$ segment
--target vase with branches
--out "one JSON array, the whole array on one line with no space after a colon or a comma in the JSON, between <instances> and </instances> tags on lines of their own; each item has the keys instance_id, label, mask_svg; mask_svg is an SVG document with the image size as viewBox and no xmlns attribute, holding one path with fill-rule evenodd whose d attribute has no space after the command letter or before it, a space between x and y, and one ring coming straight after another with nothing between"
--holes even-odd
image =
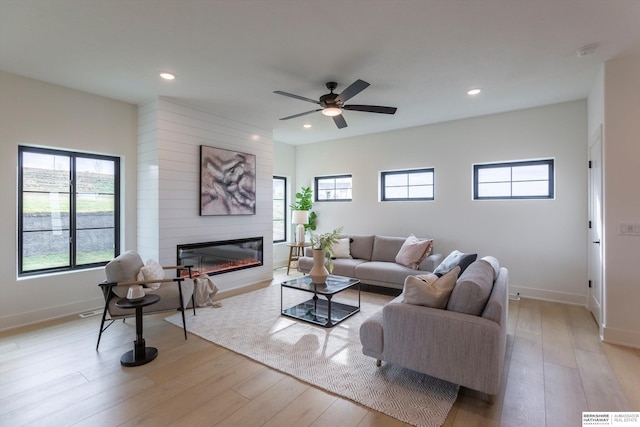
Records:
<instances>
[{"instance_id":1,"label":"vase with branches","mask_svg":"<svg viewBox=\"0 0 640 427\"><path fill-rule=\"evenodd\" d=\"M319 234L313 234L311 237L311 243L314 254L314 265L312 269L316 268L316 264L321 263L321 268L324 268L325 260L326 258L329 269L328 268L328 274L332 273L333 269L332 256L336 256L333 247L339 241L343 227L339 227L330 232ZM319 265L317 269L321 269Z\"/></svg>"}]
</instances>

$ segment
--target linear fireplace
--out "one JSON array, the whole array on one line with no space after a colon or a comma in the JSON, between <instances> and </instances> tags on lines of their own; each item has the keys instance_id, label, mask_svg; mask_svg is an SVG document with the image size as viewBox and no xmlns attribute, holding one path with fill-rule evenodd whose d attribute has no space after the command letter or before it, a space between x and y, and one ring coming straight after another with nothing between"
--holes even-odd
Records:
<instances>
[{"instance_id":1,"label":"linear fireplace","mask_svg":"<svg viewBox=\"0 0 640 427\"><path fill-rule=\"evenodd\" d=\"M191 265L195 274L202 274L215 275L237 270L261 266L263 265L263 238L261 237L239 239L177 245L177 261L178 265Z\"/></svg>"}]
</instances>

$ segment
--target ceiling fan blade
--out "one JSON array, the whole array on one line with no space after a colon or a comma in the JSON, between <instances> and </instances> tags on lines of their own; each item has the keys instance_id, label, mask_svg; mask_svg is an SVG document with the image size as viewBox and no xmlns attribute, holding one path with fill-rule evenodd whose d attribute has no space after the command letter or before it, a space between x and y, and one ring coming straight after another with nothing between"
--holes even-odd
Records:
<instances>
[{"instance_id":1,"label":"ceiling fan blade","mask_svg":"<svg viewBox=\"0 0 640 427\"><path fill-rule=\"evenodd\" d=\"M347 123L342 114L338 115L333 117L334 122L339 129L341 129L347 127Z\"/></svg>"},{"instance_id":2,"label":"ceiling fan blade","mask_svg":"<svg viewBox=\"0 0 640 427\"><path fill-rule=\"evenodd\" d=\"M320 104L320 102L319 101L308 98L293 94L281 91L275 91L272 93L278 94L289 97L309 102L316 104Z\"/></svg>"},{"instance_id":3,"label":"ceiling fan blade","mask_svg":"<svg viewBox=\"0 0 640 427\"><path fill-rule=\"evenodd\" d=\"M343 105L343 109L347 110L367 112L387 114L393 114L397 111L396 107L377 106L371 105Z\"/></svg>"},{"instance_id":4,"label":"ceiling fan blade","mask_svg":"<svg viewBox=\"0 0 640 427\"><path fill-rule=\"evenodd\" d=\"M309 111L301 113L300 113L282 118L278 119L281 120L286 120L302 116L320 111L322 111L322 109L318 109Z\"/></svg>"},{"instance_id":5,"label":"ceiling fan blade","mask_svg":"<svg viewBox=\"0 0 640 427\"><path fill-rule=\"evenodd\" d=\"M341 92L335 100L336 102L340 102L344 103L345 102L365 89L370 85L369 83L359 79L353 83Z\"/></svg>"}]
</instances>

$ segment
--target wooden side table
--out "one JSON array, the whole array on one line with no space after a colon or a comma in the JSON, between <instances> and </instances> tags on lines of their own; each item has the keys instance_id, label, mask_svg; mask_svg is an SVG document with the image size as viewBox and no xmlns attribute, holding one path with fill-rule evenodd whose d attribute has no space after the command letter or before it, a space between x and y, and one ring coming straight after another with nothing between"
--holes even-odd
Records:
<instances>
[{"instance_id":1,"label":"wooden side table","mask_svg":"<svg viewBox=\"0 0 640 427\"><path fill-rule=\"evenodd\" d=\"M304 248L311 246L311 243L292 243L288 244L290 248L288 264L287 271L287 275L289 275L291 265L294 261L297 263L299 258L304 255Z\"/></svg>"},{"instance_id":2,"label":"wooden side table","mask_svg":"<svg viewBox=\"0 0 640 427\"><path fill-rule=\"evenodd\" d=\"M121 356L121 365L126 366L139 366L150 362L156 358L158 353L157 349L153 347L146 347L143 335L143 307L157 303L160 299L160 296L153 294L149 294L138 300L132 301L124 297L115 303L117 307L125 309L135 309L136 325L136 339L134 342L134 348Z\"/></svg>"}]
</instances>

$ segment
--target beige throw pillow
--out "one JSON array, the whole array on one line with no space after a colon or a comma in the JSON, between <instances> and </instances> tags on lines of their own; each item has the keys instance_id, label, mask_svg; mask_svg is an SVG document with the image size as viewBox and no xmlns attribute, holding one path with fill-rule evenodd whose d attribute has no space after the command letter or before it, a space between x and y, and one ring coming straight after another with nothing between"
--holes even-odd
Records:
<instances>
[{"instance_id":1,"label":"beige throw pillow","mask_svg":"<svg viewBox=\"0 0 640 427\"><path fill-rule=\"evenodd\" d=\"M460 267L457 267L441 277L431 274L416 276L408 276L405 281L404 286L404 303L431 307L440 309L444 309L447 305L448 300L455 286Z\"/></svg>"},{"instance_id":2,"label":"beige throw pillow","mask_svg":"<svg viewBox=\"0 0 640 427\"><path fill-rule=\"evenodd\" d=\"M333 251L333 257L338 258L352 258L350 251L350 238L342 238L337 241L332 247Z\"/></svg>"},{"instance_id":3,"label":"beige throw pillow","mask_svg":"<svg viewBox=\"0 0 640 427\"><path fill-rule=\"evenodd\" d=\"M397 263L411 268L415 270L418 269L419 264L429 255L433 244L433 239L419 241L414 235L410 235L405 241L396 256L395 261Z\"/></svg>"},{"instance_id":4,"label":"beige throw pillow","mask_svg":"<svg viewBox=\"0 0 640 427\"><path fill-rule=\"evenodd\" d=\"M157 261L150 259L148 259L146 265L141 268L138 274L138 280L160 280L165 278L163 269ZM161 283L158 282L154 283L145 284L144 286L155 290L160 289Z\"/></svg>"}]
</instances>

